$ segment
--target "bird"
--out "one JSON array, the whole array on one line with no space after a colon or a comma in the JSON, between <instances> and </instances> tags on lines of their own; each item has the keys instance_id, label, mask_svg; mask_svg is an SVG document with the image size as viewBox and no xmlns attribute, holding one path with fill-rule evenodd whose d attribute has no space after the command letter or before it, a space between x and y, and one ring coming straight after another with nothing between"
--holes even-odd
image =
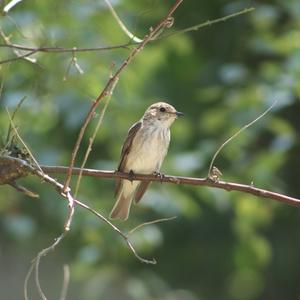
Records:
<instances>
[{"instance_id":1,"label":"bird","mask_svg":"<svg viewBox=\"0 0 300 300\"><path fill-rule=\"evenodd\" d=\"M183 116L183 112L178 112L173 106L165 102L158 102L149 106L140 120L131 126L129 130L121 151L121 156L117 171L133 174L153 174L160 175L160 169L163 161L167 153L170 141L170 128L173 123L178 117ZM115 193L116 201L110 214L111 219L127 220L130 212L131 202L138 203L145 193L151 181L143 181L123 179L118 178L116 182L116 188Z\"/></svg>"}]
</instances>

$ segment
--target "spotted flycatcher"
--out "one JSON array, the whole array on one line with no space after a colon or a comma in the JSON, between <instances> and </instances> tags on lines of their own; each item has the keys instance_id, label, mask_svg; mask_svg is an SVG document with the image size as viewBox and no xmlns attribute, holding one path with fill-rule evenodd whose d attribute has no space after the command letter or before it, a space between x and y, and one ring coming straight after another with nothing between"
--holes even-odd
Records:
<instances>
[{"instance_id":1,"label":"spotted flycatcher","mask_svg":"<svg viewBox=\"0 0 300 300\"><path fill-rule=\"evenodd\" d=\"M149 107L144 114L141 120L136 123L129 129L127 137L122 148L120 162L118 167L118 171L130 173L145 174L159 174L161 165L167 153L170 141L170 127L177 117L184 114L180 112L177 112L175 108L169 104L162 102L158 102ZM131 204L134 199L135 204L141 200L150 183L149 181L132 181L124 179L118 179L115 194L117 199L109 217L124 220L128 218Z\"/></svg>"}]
</instances>

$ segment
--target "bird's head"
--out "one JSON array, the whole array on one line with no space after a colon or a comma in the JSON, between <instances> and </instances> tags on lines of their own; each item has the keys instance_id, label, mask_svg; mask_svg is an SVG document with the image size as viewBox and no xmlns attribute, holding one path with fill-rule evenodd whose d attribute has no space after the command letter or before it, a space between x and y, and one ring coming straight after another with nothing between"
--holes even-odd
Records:
<instances>
[{"instance_id":1,"label":"bird's head","mask_svg":"<svg viewBox=\"0 0 300 300\"><path fill-rule=\"evenodd\" d=\"M183 112L178 112L173 106L167 103L163 102L159 102L152 104L146 111L143 117L144 120L154 122L159 125L163 126L170 127L177 117L183 116Z\"/></svg>"}]
</instances>

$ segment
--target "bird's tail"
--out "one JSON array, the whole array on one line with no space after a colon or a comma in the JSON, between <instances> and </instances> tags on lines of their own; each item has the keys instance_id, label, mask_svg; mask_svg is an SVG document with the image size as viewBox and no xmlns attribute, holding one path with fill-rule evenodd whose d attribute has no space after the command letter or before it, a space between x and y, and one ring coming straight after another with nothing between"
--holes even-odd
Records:
<instances>
[{"instance_id":1,"label":"bird's tail","mask_svg":"<svg viewBox=\"0 0 300 300\"><path fill-rule=\"evenodd\" d=\"M110 218L112 219L116 219L127 220L127 219L129 215L131 205L135 192L136 188L139 183L140 182L134 181L133 182L126 180L122 180L122 186L117 196L117 200L110 214Z\"/></svg>"}]
</instances>

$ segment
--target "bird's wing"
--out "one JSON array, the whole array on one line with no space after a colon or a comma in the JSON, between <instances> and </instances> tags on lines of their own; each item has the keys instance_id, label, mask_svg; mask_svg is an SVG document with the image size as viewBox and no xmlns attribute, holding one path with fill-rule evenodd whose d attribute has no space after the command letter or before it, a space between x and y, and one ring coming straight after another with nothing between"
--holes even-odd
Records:
<instances>
[{"instance_id":1,"label":"bird's wing","mask_svg":"<svg viewBox=\"0 0 300 300\"><path fill-rule=\"evenodd\" d=\"M119 162L118 168L117 170L121 172L124 171L128 155L130 151L133 140L137 132L141 127L142 125L142 121L140 121L136 123L129 129L128 134L122 148L121 155L120 164ZM121 180L119 179L117 179L116 184L116 189L115 194L116 196L119 192L121 187Z\"/></svg>"},{"instance_id":2,"label":"bird's wing","mask_svg":"<svg viewBox=\"0 0 300 300\"><path fill-rule=\"evenodd\" d=\"M130 152L132 143L135 136L137 132L141 127L142 126L142 122L140 121L136 123L129 129L128 134L122 148L120 162L118 167L118 171L124 171L124 170L129 152Z\"/></svg>"}]
</instances>

